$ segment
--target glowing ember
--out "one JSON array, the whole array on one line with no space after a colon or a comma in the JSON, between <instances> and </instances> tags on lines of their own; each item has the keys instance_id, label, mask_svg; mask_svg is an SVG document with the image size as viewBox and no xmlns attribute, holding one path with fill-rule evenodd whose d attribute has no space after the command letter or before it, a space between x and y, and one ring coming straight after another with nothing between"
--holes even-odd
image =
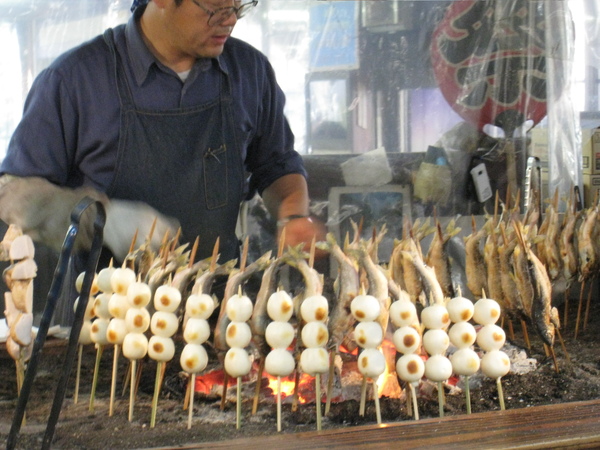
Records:
<instances>
[{"instance_id":1,"label":"glowing ember","mask_svg":"<svg viewBox=\"0 0 600 450\"><path fill-rule=\"evenodd\" d=\"M300 404L304 404L308 402L313 401L315 397L314 392L314 378L306 374L301 374L298 383L298 401ZM282 400L289 396L293 396L295 387L295 375L281 378L281 394ZM273 396L277 396L278 388L278 379L269 375L268 378L268 386L271 390Z\"/></svg>"}]
</instances>

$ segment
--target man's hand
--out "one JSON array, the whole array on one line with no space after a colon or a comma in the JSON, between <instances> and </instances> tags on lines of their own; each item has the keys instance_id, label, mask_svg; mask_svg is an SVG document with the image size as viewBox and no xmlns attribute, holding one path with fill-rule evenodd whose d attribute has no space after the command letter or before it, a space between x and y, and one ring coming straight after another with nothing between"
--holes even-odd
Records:
<instances>
[{"instance_id":1,"label":"man's hand","mask_svg":"<svg viewBox=\"0 0 600 450\"><path fill-rule=\"evenodd\" d=\"M112 252L117 259L122 261L127 255L137 230L137 240L133 247L138 248L148 239L153 224L156 219L156 225L150 240L151 247L155 250L159 248L166 232L172 237L176 234L179 224L176 219L163 215L147 204L142 202L115 199L110 201L107 207L107 218L104 233L104 243Z\"/></svg>"},{"instance_id":2,"label":"man's hand","mask_svg":"<svg viewBox=\"0 0 600 450\"><path fill-rule=\"evenodd\" d=\"M298 217L288 220L281 221L281 226L278 226L278 243L285 228L285 240L284 244L285 248L289 247L295 247L304 242L304 251L309 252L311 244L313 239L317 242L326 240L326 228L322 222L309 216L307 217ZM319 249L315 249L315 258L319 259L325 256L327 252Z\"/></svg>"}]
</instances>

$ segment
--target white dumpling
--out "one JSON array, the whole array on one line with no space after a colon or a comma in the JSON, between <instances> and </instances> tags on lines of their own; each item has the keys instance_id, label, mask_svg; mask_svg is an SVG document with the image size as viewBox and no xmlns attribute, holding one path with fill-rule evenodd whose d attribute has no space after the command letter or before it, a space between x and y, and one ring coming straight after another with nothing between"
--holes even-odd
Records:
<instances>
[{"instance_id":1,"label":"white dumpling","mask_svg":"<svg viewBox=\"0 0 600 450\"><path fill-rule=\"evenodd\" d=\"M114 292L111 283L111 279L115 269L114 267L108 267L104 268L98 273L96 281L98 287L100 291L111 294Z\"/></svg>"},{"instance_id":2,"label":"white dumpling","mask_svg":"<svg viewBox=\"0 0 600 450\"><path fill-rule=\"evenodd\" d=\"M93 298L88 298L88 301L86 305L86 309L84 315L84 320L89 321L93 318L95 317L94 308L94 303L95 299ZM81 297L77 297L74 303L73 310L76 311L78 305Z\"/></svg>"},{"instance_id":3,"label":"white dumpling","mask_svg":"<svg viewBox=\"0 0 600 450\"><path fill-rule=\"evenodd\" d=\"M268 344L273 348L280 348L285 349L289 347L293 341L295 335L293 326L289 322L273 321L268 324L268 325L265 331L265 338Z\"/></svg>"},{"instance_id":4,"label":"white dumpling","mask_svg":"<svg viewBox=\"0 0 600 450\"><path fill-rule=\"evenodd\" d=\"M110 282L113 292L123 295L127 295L127 291L130 284L134 283L136 279L136 274L132 269L128 268L116 268L112 273Z\"/></svg>"},{"instance_id":5,"label":"white dumpling","mask_svg":"<svg viewBox=\"0 0 600 450\"><path fill-rule=\"evenodd\" d=\"M113 293L109 300L108 307L110 315L113 317L124 319L126 315L127 311L131 306L126 296L121 294Z\"/></svg>"},{"instance_id":6,"label":"white dumpling","mask_svg":"<svg viewBox=\"0 0 600 450\"><path fill-rule=\"evenodd\" d=\"M406 301L401 301L399 300L392 303L390 307L389 316L391 322L397 327L410 326L418 322L418 318L417 311L415 306L410 300Z\"/></svg>"},{"instance_id":7,"label":"white dumpling","mask_svg":"<svg viewBox=\"0 0 600 450\"><path fill-rule=\"evenodd\" d=\"M250 372L251 366L251 361L248 352L242 348L235 347L228 350L225 356L224 367L229 376L235 378L246 375Z\"/></svg>"},{"instance_id":8,"label":"white dumpling","mask_svg":"<svg viewBox=\"0 0 600 450\"><path fill-rule=\"evenodd\" d=\"M265 370L272 376L283 377L287 376L293 372L295 368L295 362L294 358L290 352L283 348L276 348L267 354L265 361Z\"/></svg>"},{"instance_id":9,"label":"white dumpling","mask_svg":"<svg viewBox=\"0 0 600 450\"><path fill-rule=\"evenodd\" d=\"M148 356L152 359L157 361L162 362L170 361L174 356L175 352L175 348L173 340L171 338L154 335L149 339L148 346Z\"/></svg>"},{"instance_id":10,"label":"white dumpling","mask_svg":"<svg viewBox=\"0 0 600 450\"><path fill-rule=\"evenodd\" d=\"M147 354L148 348L148 340L146 336L142 333L128 333L125 337L122 348L123 350L123 355L127 358L131 360L138 360L142 358Z\"/></svg>"},{"instance_id":11,"label":"white dumpling","mask_svg":"<svg viewBox=\"0 0 600 450\"><path fill-rule=\"evenodd\" d=\"M215 308L215 304L214 300L211 295L205 294L193 294L188 297L186 304L186 314L190 317L202 319L208 319L212 314Z\"/></svg>"},{"instance_id":12,"label":"white dumpling","mask_svg":"<svg viewBox=\"0 0 600 450\"><path fill-rule=\"evenodd\" d=\"M429 357L425 363L425 377L431 381L438 382L444 381L448 379L452 374L452 365L449 359L442 355L438 354Z\"/></svg>"},{"instance_id":13,"label":"white dumpling","mask_svg":"<svg viewBox=\"0 0 600 450\"><path fill-rule=\"evenodd\" d=\"M82 288L83 282L85 276L85 272L81 272L76 279L75 285L77 293L80 293ZM95 295L98 293L99 289L97 282L97 276L95 273L93 278L91 287L90 288L90 295Z\"/></svg>"},{"instance_id":14,"label":"white dumpling","mask_svg":"<svg viewBox=\"0 0 600 450\"><path fill-rule=\"evenodd\" d=\"M195 344L200 345L207 341L210 335L210 328L207 320L203 319L194 318L190 318L187 322L183 333L183 337L186 343L191 344Z\"/></svg>"},{"instance_id":15,"label":"white dumpling","mask_svg":"<svg viewBox=\"0 0 600 450\"><path fill-rule=\"evenodd\" d=\"M377 349L369 348L360 352L357 363L359 371L365 377L375 379L381 375L385 370L386 362L383 353Z\"/></svg>"},{"instance_id":16,"label":"white dumpling","mask_svg":"<svg viewBox=\"0 0 600 450\"><path fill-rule=\"evenodd\" d=\"M250 343L252 336L251 330L249 325L245 322L234 322L229 323L226 330L226 342L229 347L236 347L243 348L247 347Z\"/></svg>"},{"instance_id":17,"label":"white dumpling","mask_svg":"<svg viewBox=\"0 0 600 450\"><path fill-rule=\"evenodd\" d=\"M125 320L120 318L112 318L108 326L107 331L107 339L109 343L117 345L117 344L121 345L124 341L124 339L128 332L126 325Z\"/></svg>"},{"instance_id":18,"label":"white dumpling","mask_svg":"<svg viewBox=\"0 0 600 450\"><path fill-rule=\"evenodd\" d=\"M378 322L359 322L355 328L354 333L354 340L361 348L375 348L382 344L383 338L383 332L381 326Z\"/></svg>"},{"instance_id":19,"label":"white dumpling","mask_svg":"<svg viewBox=\"0 0 600 450\"><path fill-rule=\"evenodd\" d=\"M364 321L370 322L374 321L379 317L381 308L379 301L373 295L359 294L351 301L351 311L356 320L361 322Z\"/></svg>"},{"instance_id":20,"label":"white dumpling","mask_svg":"<svg viewBox=\"0 0 600 450\"><path fill-rule=\"evenodd\" d=\"M150 324L150 328L153 334L164 337L170 337L174 335L177 331L179 327L179 321L177 317L174 313L163 311L156 311L152 316Z\"/></svg>"},{"instance_id":21,"label":"white dumpling","mask_svg":"<svg viewBox=\"0 0 600 450\"><path fill-rule=\"evenodd\" d=\"M418 382L423 377L425 368L424 362L420 356L411 352L410 354L406 354L399 358L396 363L396 370L400 379L411 383Z\"/></svg>"},{"instance_id":22,"label":"white dumpling","mask_svg":"<svg viewBox=\"0 0 600 450\"><path fill-rule=\"evenodd\" d=\"M329 312L329 305L327 299L321 295L312 295L303 300L300 309L301 318L306 322L323 322L327 321Z\"/></svg>"},{"instance_id":23,"label":"white dumpling","mask_svg":"<svg viewBox=\"0 0 600 450\"><path fill-rule=\"evenodd\" d=\"M91 336L91 330L92 322L89 320L84 320L79 336L78 341L80 345L88 345L92 343L93 342Z\"/></svg>"},{"instance_id":24,"label":"white dumpling","mask_svg":"<svg viewBox=\"0 0 600 450\"><path fill-rule=\"evenodd\" d=\"M301 352L300 366L301 370L311 376L318 374L326 373L329 368L329 353L323 348L307 348Z\"/></svg>"},{"instance_id":25,"label":"white dumpling","mask_svg":"<svg viewBox=\"0 0 600 450\"><path fill-rule=\"evenodd\" d=\"M458 375L469 376L473 375L479 370L480 364L480 359L476 352L469 348L461 348L452 354L450 358L454 373Z\"/></svg>"},{"instance_id":26,"label":"white dumpling","mask_svg":"<svg viewBox=\"0 0 600 450\"><path fill-rule=\"evenodd\" d=\"M481 325L493 324L497 322L500 317L501 311L499 304L493 299L481 298L475 303L474 308L473 320L477 323Z\"/></svg>"},{"instance_id":27,"label":"white dumpling","mask_svg":"<svg viewBox=\"0 0 600 450\"><path fill-rule=\"evenodd\" d=\"M481 368L483 373L490 378L497 379L506 375L510 370L510 360L507 354L500 350L493 350L484 354L481 360Z\"/></svg>"},{"instance_id":28,"label":"white dumpling","mask_svg":"<svg viewBox=\"0 0 600 450\"><path fill-rule=\"evenodd\" d=\"M233 322L245 322L249 320L252 316L253 306L252 302L248 296L235 294L230 297L227 301L226 306L226 313L229 319Z\"/></svg>"},{"instance_id":29,"label":"white dumpling","mask_svg":"<svg viewBox=\"0 0 600 450\"><path fill-rule=\"evenodd\" d=\"M423 346L429 355L441 354L445 353L449 346L450 342L448 335L444 330L438 329L430 329L425 332L422 339L423 341Z\"/></svg>"},{"instance_id":30,"label":"white dumpling","mask_svg":"<svg viewBox=\"0 0 600 450\"><path fill-rule=\"evenodd\" d=\"M180 365L185 372L195 374L201 372L206 368L208 361L208 356L206 350L202 345L189 343L183 347L180 357Z\"/></svg>"},{"instance_id":31,"label":"white dumpling","mask_svg":"<svg viewBox=\"0 0 600 450\"><path fill-rule=\"evenodd\" d=\"M450 340L452 344L459 348L464 348L472 346L475 342L477 334L475 328L471 323L467 322L458 322L451 326L448 333Z\"/></svg>"},{"instance_id":32,"label":"white dumpling","mask_svg":"<svg viewBox=\"0 0 600 450\"><path fill-rule=\"evenodd\" d=\"M127 291L127 298L131 306L138 308L143 308L147 306L150 302L152 293L150 288L148 284L141 282L133 282L128 286Z\"/></svg>"},{"instance_id":33,"label":"white dumpling","mask_svg":"<svg viewBox=\"0 0 600 450\"><path fill-rule=\"evenodd\" d=\"M500 350L503 346L506 340L506 336L504 330L497 325L493 324L487 324L478 330L476 340L478 345L481 349L485 351Z\"/></svg>"},{"instance_id":34,"label":"white dumpling","mask_svg":"<svg viewBox=\"0 0 600 450\"><path fill-rule=\"evenodd\" d=\"M127 310L125 318L127 328L129 332L142 333L148 330L150 323L151 318L149 313L146 308L131 308Z\"/></svg>"},{"instance_id":35,"label":"white dumpling","mask_svg":"<svg viewBox=\"0 0 600 450\"><path fill-rule=\"evenodd\" d=\"M450 324L450 318L447 310L445 306L440 304L434 304L424 308L421 313L421 322L425 328L432 329L446 329Z\"/></svg>"},{"instance_id":36,"label":"white dumpling","mask_svg":"<svg viewBox=\"0 0 600 450\"><path fill-rule=\"evenodd\" d=\"M461 296L457 296L449 300L446 306L449 316L451 321L455 323L461 322L468 321L473 317L474 310L474 306L473 302L469 299Z\"/></svg>"},{"instance_id":37,"label":"white dumpling","mask_svg":"<svg viewBox=\"0 0 600 450\"><path fill-rule=\"evenodd\" d=\"M324 323L315 321L306 323L302 328L301 335L302 341L302 345L307 348L311 348L324 347L327 343L329 339L329 333L327 327Z\"/></svg>"},{"instance_id":38,"label":"white dumpling","mask_svg":"<svg viewBox=\"0 0 600 450\"><path fill-rule=\"evenodd\" d=\"M175 312L179 306L181 302L181 295L180 291L176 288L172 286L166 285L160 285L156 290L154 297L154 306L157 311Z\"/></svg>"},{"instance_id":39,"label":"white dumpling","mask_svg":"<svg viewBox=\"0 0 600 450\"><path fill-rule=\"evenodd\" d=\"M288 293L282 290L272 293L267 302L267 315L274 321L288 322L291 318L293 313L293 303L291 298Z\"/></svg>"},{"instance_id":40,"label":"white dumpling","mask_svg":"<svg viewBox=\"0 0 600 450\"><path fill-rule=\"evenodd\" d=\"M110 319L112 316L109 309L109 302L112 294L105 293L101 293L94 298L93 303L93 312L95 316L105 319Z\"/></svg>"},{"instance_id":41,"label":"white dumpling","mask_svg":"<svg viewBox=\"0 0 600 450\"><path fill-rule=\"evenodd\" d=\"M408 354L416 352L419 347L421 343L421 337L418 331L412 327L408 326L403 326L395 331L393 335L393 342L395 346L397 351L401 353Z\"/></svg>"},{"instance_id":42,"label":"white dumpling","mask_svg":"<svg viewBox=\"0 0 600 450\"><path fill-rule=\"evenodd\" d=\"M105 345L109 343L106 336L106 333L110 320L108 319L97 318L97 319L93 321L91 326L90 333L92 341L97 344L101 345Z\"/></svg>"}]
</instances>

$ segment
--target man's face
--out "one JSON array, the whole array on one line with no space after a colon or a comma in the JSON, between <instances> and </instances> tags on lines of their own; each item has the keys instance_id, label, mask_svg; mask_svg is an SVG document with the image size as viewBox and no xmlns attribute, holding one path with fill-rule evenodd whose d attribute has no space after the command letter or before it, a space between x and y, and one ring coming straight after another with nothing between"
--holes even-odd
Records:
<instances>
[{"instance_id":1,"label":"man's face","mask_svg":"<svg viewBox=\"0 0 600 450\"><path fill-rule=\"evenodd\" d=\"M195 58L204 57L218 57L223 51L224 45L231 33L237 21L235 14L231 14L222 24L212 26L208 25L209 13L205 10L214 11L224 7L239 6L240 1L226 0L195 0L202 6L198 6L193 0L183 0L180 6L176 6L174 2L163 12L167 15L166 26L171 40L170 44L181 53Z\"/></svg>"}]
</instances>

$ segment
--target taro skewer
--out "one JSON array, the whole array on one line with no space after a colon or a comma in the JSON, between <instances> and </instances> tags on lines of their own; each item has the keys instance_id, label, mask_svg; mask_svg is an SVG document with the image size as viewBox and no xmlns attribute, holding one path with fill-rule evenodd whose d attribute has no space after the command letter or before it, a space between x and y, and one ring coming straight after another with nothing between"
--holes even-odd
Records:
<instances>
[{"instance_id":1,"label":"taro skewer","mask_svg":"<svg viewBox=\"0 0 600 450\"><path fill-rule=\"evenodd\" d=\"M320 431L322 427L321 400L321 374L328 371L329 358L327 350L325 348L329 339L329 335L326 323L328 319L328 301L323 295L314 295L305 299L302 304L300 310L300 315L305 324L302 328L301 334L302 344L305 348L301 353L300 362L300 366L304 373L315 377L315 390L316 394L315 399L317 430Z\"/></svg>"},{"instance_id":2,"label":"taro skewer","mask_svg":"<svg viewBox=\"0 0 600 450\"><path fill-rule=\"evenodd\" d=\"M156 416L158 404L158 399L160 392L166 363L172 359L175 353L175 346L172 337L177 331L179 324L175 311L178 309L181 302L181 292L176 288L169 285L163 285L158 287L154 295L154 307L156 311L152 316L150 325L153 336L150 338L148 346L148 354L150 358L157 361L150 427L154 428L156 420Z\"/></svg>"},{"instance_id":3,"label":"taro skewer","mask_svg":"<svg viewBox=\"0 0 600 450\"><path fill-rule=\"evenodd\" d=\"M250 238L246 237L242 250L242 254L240 260L240 264L239 273L241 273L245 270L246 266L248 251L249 239ZM229 380L229 372L225 371L220 407L221 411L225 409L228 384ZM224 298L222 307L224 308L227 301L228 300ZM240 391L240 383L238 379L238 391ZM239 294L241 297L241 292Z\"/></svg>"},{"instance_id":4,"label":"taro skewer","mask_svg":"<svg viewBox=\"0 0 600 450\"><path fill-rule=\"evenodd\" d=\"M376 407L378 410L378 392L376 388L376 379L385 371L386 363L384 355L379 348L383 340L383 330L381 325L377 321L383 313L380 302L374 295L364 294L364 289L361 289L361 293L354 298L351 303L351 312L355 319L359 322L354 331L354 339L361 349L358 359L358 367L363 377L361 389L361 397L359 415L364 416L365 410L367 381L369 378L373 380L374 396ZM379 424L381 422L380 413L377 419Z\"/></svg>"},{"instance_id":5,"label":"taro skewer","mask_svg":"<svg viewBox=\"0 0 600 450\"><path fill-rule=\"evenodd\" d=\"M183 337L186 343L180 357L180 364L184 371L191 375L188 381L189 400L188 423L188 429L191 428L193 415L195 391L196 374L204 370L208 362L208 355L203 345L210 336L210 328L207 320L212 314L215 308L214 302L211 296L205 293L191 294L187 299L185 307L188 319L184 326Z\"/></svg>"},{"instance_id":6,"label":"taro skewer","mask_svg":"<svg viewBox=\"0 0 600 450\"><path fill-rule=\"evenodd\" d=\"M252 337L251 329L247 322L252 317L253 304L249 297L243 295L241 285L238 286L238 294L228 297L225 311L230 322L227 327L226 332L226 343L229 348L225 356L224 365L226 374L237 379L236 408L236 427L238 430L241 426L241 412L242 400L241 395L242 377L248 374L251 369L251 362L249 354L245 349L250 344ZM223 391L223 398L226 398L226 391Z\"/></svg>"},{"instance_id":7,"label":"taro skewer","mask_svg":"<svg viewBox=\"0 0 600 450\"><path fill-rule=\"evenodd\" d=\"M272 294L276 292L278 283L277 276L279 271L284 265L283 253L284 249L286 228L284 227L281 232L278 246L277 257L265 271L262 278L260 288L256 298L256 301L251 320L251 326L254 342L260 354L260 358L255 390L253 401L252 414L256 414L258 408L261 386L262 388L262 376L265 370L265 360L270 348L266 342L265 337L266 329L271 319L268 314L268 302Z\"/></svg>"},{"instance_id":8,"label":"taro skewer","mask_svg":"<svg viewBox=\"0 0 600 450\"><path fill-rule=\"evenodd\" d=\"M471 300L463 298L459 288L457 297L450 299L446 306L450 319L453 323L448 333L450 342L456 346L458 350L454 352L450 359L455 373L460 376L464 376L466 409L467 414L471 414L470 381L470 376L474 374L479 370L480 364L480 360L478 354L471 348L476 341L477 334L473 325L468 322L473 316L474 312L474 306Z\"/></svg>"},{"instance_id":9,"label":"taro skewer","mask_svg":"<svg viewBox=\"0 0 600 450\"><path fill-rule=\"evenodd\" d=\"M133 413L138 380L137 365L137 361L145 357L148 352L148 339L145 334L150 325L151 320L149 311L146 307L150 302L152 294L149 284L138 281L130 283L127 289L127 298L131 307L127 310L125 318L127 333L123 341L122 349L123 355L131 361L130 396L128 420L133 421ZM117 275L115 271L111 280Z\"/></svg>"}]
</instances>

